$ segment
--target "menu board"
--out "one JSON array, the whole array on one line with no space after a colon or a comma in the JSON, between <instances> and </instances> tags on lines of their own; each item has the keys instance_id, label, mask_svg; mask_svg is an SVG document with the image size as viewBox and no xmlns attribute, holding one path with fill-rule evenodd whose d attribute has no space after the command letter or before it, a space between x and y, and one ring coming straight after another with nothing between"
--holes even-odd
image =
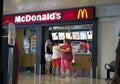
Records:
<instances>
[{"instance_id":1,"label":"menu board","mask_svg":"<svg viewBox=\"0 0 120 84\"><path fill-rule=\"evenodd\" d=\"M58 33L59 39L60 40L64 40L65 38L65 33L64 32L60 32Z\"/></svg>"},{"instance_id":2,"label":"menu board","mask_svg":"<svg viewBox=\"0 0 120 84\"><path fill-rule=\"evenodd\" d=\"M80 31L80 39L82 40L86 40L87 38L87 32L85 31Z\"/></svg>"},{"instance_id":3,"label":"menu board","mask_svg":"<svg viewBox=\"0 0 120 84\"><path fill-rule=\"evenodd\" d=\"M92 32L93 31L87 31L87 35L88 39L92 39L92 35L93 37Z\"/></svg>"},{"instance_id":4,"label":"menu board","mask_svg":"<svg viewBox=\"0 0 120 84\"><path fill-rule=\"evenodd\" d=\"M72 32L72 35L73 39L77 40L81 39L80 38L79 32Z\"/></svg>"},{"instance_id":5,"label":"menu board","mask_svg":"<svg viewBox=\"0 0 120 84\"><path fill-rule=\"evenodd\" d=\"M83 40L92 39L93 38L93 34L92 31L75 31L71 32L52 32L52 39L55 40L64 40L66 38L72 40L72 39L75 40Z\"/></svg>"},{"instance_id":6,"label":"menu board","mask_svg":"<svg viewBox=\"0 0 120 84\"><path fill-rule=\"evenodd\" d=\"M69 32L64 33L66 34L66 38L72 40L72 34L73 33Z\"/></svg>"},{"instance_id":7,"label":"menu board","mask_svg":"<svg viewBox=\"0 0 120 84\"><path fill-rule=\"evenodd\" d=\"M54 40L58 40L58 34L56 33L52 33L52 39Z\"/></svg>"}]
</instances>

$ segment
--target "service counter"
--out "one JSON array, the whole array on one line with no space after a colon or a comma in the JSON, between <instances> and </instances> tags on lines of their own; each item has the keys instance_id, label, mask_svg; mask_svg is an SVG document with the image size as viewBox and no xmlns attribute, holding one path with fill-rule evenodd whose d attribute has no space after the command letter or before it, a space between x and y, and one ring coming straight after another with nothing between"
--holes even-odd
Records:
<instances>
[{"instance_id":1,"label":"service counter","mask_svg":"<svg viewBox=\"0 0 120 84\"><path fill-rule=\"evenodd\" d=\"M80 54L74 54L74 66L76 69L85 70L90 70L92 66L92 62L91 59L92 59L92 55L90 54L82 54L78 53Z\"/></svg>"},{"instance_id":2,"label":"service counter","mask_svg":"<svg viewBox=\"0 0 120 84\"><path fill-rule=\"evenodd\" d=\"M22 62L22 66L25 67L34 67L35 61L35 56L32 54L24 54Z\"/></svg>"}]
</instances>

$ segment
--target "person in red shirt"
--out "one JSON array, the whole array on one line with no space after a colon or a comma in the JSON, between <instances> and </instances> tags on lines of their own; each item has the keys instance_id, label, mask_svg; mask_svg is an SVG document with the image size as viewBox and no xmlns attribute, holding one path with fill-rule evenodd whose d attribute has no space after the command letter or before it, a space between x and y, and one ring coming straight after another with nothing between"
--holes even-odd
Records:
<instances>
[{"instance_id":1,"label":"person in red shirt","mask_svg":"<svg viewBox=\"0 0 120 84\"><path fill-rule=\"evenodd\" d=\"M83 53L87 53L89 50L89 43L87 42L88 43L81 44L80 47L82 49Z\"/></svg>"},{"instance_id":2,"label":"person in red shirt","mask_svg":"<svg viewBox=\"0 0 120 84\"><path fill-rule=\"evenodd\" d=\"M64 78L65 76L66 69L70 69L69 70L71 73L72 71L73 77L76 77L76 75L73 67L72 66L73 55L72 54L72 48L70 42L70 40L66 39L65 38L64 43L61 47L60 49L61 53L61 67L62 73L61 78Z\"/></svg>"}]
</instances>

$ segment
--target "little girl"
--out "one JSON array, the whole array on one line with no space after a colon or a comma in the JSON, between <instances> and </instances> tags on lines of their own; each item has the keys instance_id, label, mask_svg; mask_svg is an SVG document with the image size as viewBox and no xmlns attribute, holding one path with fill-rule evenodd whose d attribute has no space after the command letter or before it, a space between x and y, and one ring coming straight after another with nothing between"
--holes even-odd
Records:
<instances>
[{"instance_id":1,"label":"little girl","mask_svg":"<svg viewBox=\"0 0 120 84\"><path fill-rule=\"evenodd\" d=\"M60 47L58 41L56 40L54 45L53 48L52 62L52 75L55 76L55 72L57 68L57 70L58 74L57 72L58 76L60 76L60 72L61 58L60 56L61 52L57 50L61 48Z\"/></svg>"}]
</instances>

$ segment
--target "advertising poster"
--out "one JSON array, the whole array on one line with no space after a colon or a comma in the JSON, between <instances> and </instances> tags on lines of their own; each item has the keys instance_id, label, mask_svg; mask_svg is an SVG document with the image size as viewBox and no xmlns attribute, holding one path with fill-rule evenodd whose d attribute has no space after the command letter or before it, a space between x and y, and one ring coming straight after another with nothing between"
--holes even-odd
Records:
<instances>
[{"instance_id":1,"label":"advertising poster","mask_svg":"<svg viewBox=\"0 0 120 84\"><path fill-rule=\"evenodd\" d=\"M87 31L87 37L88 39L92 39L92 31Z\"/></svg>"},{"instance_id":2,"label":"advertising poster","mask_svg":"<svg viewBox=\"0 0 120 84\"><path fill-rule=\"evenodd\" d=\"M87 32L85 31L81 31L80 34L80 39L82 40L86 40L87 38Z\"/></svg>"},{"instance_id":3,"label":"advertising poster","mask_svg":"<svg viewBox=\"0 0 120 84\"><path fill-rule=\"evenodd\" d=\"M59 39L60 40L64 40L65 38L65 33L64 32L60 32L58 33Z\"/></svg>"},{"instance_id":4,"label":"advertising poster","mask_svg":"<svg viewBox=\"0 0 120 84\"><path fill-rule=\"evenodd\" d=\"M65 35L66 33L66 38L72 40L72 36L71 32L66 32Z\"/></svg>"},{"instance_id":5,"label":"advertising poster","mask_svg":"<svg viewBox=\"0 0 120 84\"><path fill-rule=\"evenodd\" d=\"M36 35L35 35L31 37L31 51L34 52L36 51Z\"/></svg>"},{"instance_id":6,"label":"advertising poster","mask_svg":"<svg viewBox=\"0 0 120 84\"><path fill-rule=\"evenodd\" d=\"M79 32L72 32L72 36L74 40L79 40L80 38Z\"/></svg>"},{"instance_id":7,"label":"advertising poster","mask_svg":"<svg viewBox=\"0 0 120 84\"><path fill-rule=\"evenodd\" d=\"M56 33L52 33L52 39L54 40L58 40L58 34Z\"/></svg>"}]
</instances>

